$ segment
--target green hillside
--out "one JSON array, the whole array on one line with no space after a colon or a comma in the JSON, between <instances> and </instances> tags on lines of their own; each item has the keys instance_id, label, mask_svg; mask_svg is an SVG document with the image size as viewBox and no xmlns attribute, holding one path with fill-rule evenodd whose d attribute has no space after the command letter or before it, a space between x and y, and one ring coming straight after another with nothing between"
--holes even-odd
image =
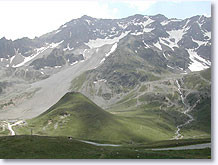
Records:
<instances>
[{"instance_id":1,"label":"green hillside","mask_svg":"<svg viewBox=\"0 0 218 165\"><path fill-rule=\"evenodd\" d=\"M129 92L122 90L117 94L110 90L110 81L114 80L111 78L102 79L105 81L100 81L101 79L94 76L93 72L89 71L78 77L72 82L72 90L79 91L87 96L95 102L103 106L102 102L105 100L106 110L120 117L139 118L139 120L143 118L143 123L148 119L152 119L152 125L149 121L145 124L155 129L167 125L172 128L184 123L189 120L189 116L182 114L187 108L192 110L188 113L193 116L194 120L180 130L185 138L210 137L211 121L210 117L211 101L211 69L209 68L202 71L185 74L166 74L158 79L149 80L145 82L140 82L134 89L128 88ZM180 94L178 89L180 85L185 104L182 102ZM122 75L118 75L117 77L122 79ZM98 98L102 98L101 102ZM103 75L108 76L108 73ZM112 99L116 97L115 101ZM120 87L125 87L121 85Z\"/></svg>"},{"instance_id":2,"label":"green hillside","mask_svg":"<svg viewBox=\"0 0 218 165\"><path fill-rule=\"evenodd\" d=\"M118 142L130 143L135 142L147 142L159 140L166 140L172 138L174 134L175 128L166 116L160 117L159 113L153 113L155 114L148 113L147 115L143 115L122 116L116 115L105 111L99 107L82 94L75 92L71 92L62 97L57 103L48 110L39 116L35 118L28 120L26 125L14 127L15 132L19 135L22 134L30 134L30 130L33 129L33 134L38 135L61 136L71 136L75 138L90 140L95 140Z\"/></svg>"}]
</instances>

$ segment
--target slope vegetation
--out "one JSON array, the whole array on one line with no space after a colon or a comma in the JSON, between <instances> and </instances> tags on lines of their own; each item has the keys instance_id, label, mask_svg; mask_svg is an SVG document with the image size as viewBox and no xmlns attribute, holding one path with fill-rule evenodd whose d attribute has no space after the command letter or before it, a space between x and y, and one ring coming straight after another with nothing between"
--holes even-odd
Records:
<instances>
[{"instance_id":1,"label":"slope vegetation","mask_svg":"<svg viewBox=\"0 0 218 165\"><path fill-rule=\"evenodd\" d=\"M186 74L174 74L166 73L155 77L153 72L148 72L154 79L145 78L144 81L140 81L140 74L133 79L131 75L135 75L139 74L143 71L145 72L147 69L139 71L136 65L133 67L135 55L134 57L126 57L126 61L129 62L128 66L133 66L128 68L123 66L124 60L115 60L116 64L120 63L119 68L113 68L114 63L109 61L108 65L104 68L107 62L97 69L86 72L72 81L72 90L82 92L99 105L104 106L106 110L120 117L138 118L138 120L143 119L147 126L155 128L163 127L167 124L172 127L176 127L182 125L181 131L182 135L182 138L193 138L210 137L211 127L211 82L211 68L198 72L193 72ZM126 72L134 68L136 69L129 74L126 73ZM134 86L130 86L135 82L137 82ZM111 69L110 68L112 68L111 72L105 73ZM116 54L117 59L120 54ZM110 74L116 75L111 77ZM146 119L150 120L148 123ZM161 120L163 123L159 123Z\"/></svg>"},{"instance_id":2,"label":"slope vegetation","mask_svg":"<svg viewBox=\"0 0 218 165\"><path fill-rule=\"evenodd\" d=\"M39 116L33 119L27 120L27 124L15 127L15 131L18 135L21 134L30 134L30 129L32 129L34 134L40 135L63 136L71 136L78 139L95 140L118 142L130 143L135 142L148 142L158 140L166 140L172 137L175 129L167 118L158 118L157 116L158 114L153 115L137 116L123 116L115 115L105 111L99 107L82 94L75 92L71 92L62 97L57 103L45 112Z\"/></svg>"}]
</instances>

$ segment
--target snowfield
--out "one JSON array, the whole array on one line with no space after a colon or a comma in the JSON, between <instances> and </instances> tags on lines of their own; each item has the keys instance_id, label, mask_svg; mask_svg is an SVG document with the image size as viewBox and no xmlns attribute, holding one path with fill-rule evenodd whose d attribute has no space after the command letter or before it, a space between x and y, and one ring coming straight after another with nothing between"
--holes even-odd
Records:
<instances>
[{"instance_id":1,"label":"snowfield","mask_svg":"<svg viewBox=\"0 0 218 165\"><path fill-rule=\"evenodd\" d=\"M192 71L199 71L209 68L211 64L211 62L207 61L201 57L192 49L187 49L188 53L189 53L190 57L189 57L192 62L188 68Z\"/></svg>"},{"instance_id":2,"label":"snowfield","mask_svg":"<svg viewBox=\"0 0 218 165\"><path fill-rule=\"evenodd\" d=\"M119 42L119 40L126 36L129 32L130 31L123 33L118 37L116 37L112 39L106 39L106 38L104 39L98 38L95 40L89 40L89 41L88 43L84 43L91 48L95 48L102 47L104 45L109 44L113 44L117 42Z\"/></svg>"},{"instance_id":3,"label":"snowfield","mask_svg":"<svg viewBox=\"0 0 218 165\"><path fill-rule=\"evenodd\" d=\"M23 55L24 59L23 62L20 63L16 65L11 66L14 67L14 68L23 66L28 62L34 59L40 54L44 52L46 50L50 48L52 49L56 47L62 43L64 41L62 40L61 42L57 43L52 43L44 47L38 48L34 51L36 51L36 53L31 55L32 56L24 57Z\"/></svg>"}]
</instances>

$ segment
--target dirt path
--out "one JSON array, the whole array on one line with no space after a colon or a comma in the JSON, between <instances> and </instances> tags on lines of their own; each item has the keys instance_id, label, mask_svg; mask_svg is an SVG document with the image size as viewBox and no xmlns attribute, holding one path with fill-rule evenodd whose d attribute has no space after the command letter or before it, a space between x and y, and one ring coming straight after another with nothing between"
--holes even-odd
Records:
<instances>
[{"instance_id":1,"label":"dirt path","mask_svg":"<svg viewBox=\"0 0 218 165\"><path fill-rule=\"evenodd\" d=\"M118 147L122 145L110 144L102 144L89 141L79 140L77 141L83 142L89 144L91 144L97 146L105 146Z\"/></svg>"},{"instance_id":2,"label":"dirt path","mask_svg":"<svg viewBox=\"0 0 218 165\"><path fill-rule=\"evenodd\" d=\"M155 151L170 150L185 150L196 149L200 149L211 148L211 143L205 143L203 144L199 144L184 146L173 147L167 148L159 148L151 149L149 150Z\"/></svg>"}]
</instances>

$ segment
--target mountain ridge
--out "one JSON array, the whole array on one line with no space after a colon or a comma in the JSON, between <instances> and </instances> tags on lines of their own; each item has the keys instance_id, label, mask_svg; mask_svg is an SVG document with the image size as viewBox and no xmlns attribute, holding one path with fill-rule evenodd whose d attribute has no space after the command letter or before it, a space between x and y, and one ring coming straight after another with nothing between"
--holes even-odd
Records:
<instances>
[{"instance_id":1,"label":"mountain ridge","mask_svg":"<svg viewBox=\"0 0 218 165\"><path fill-rule=\"evenodd\" d=\"M97 19L85 16L82 18L72 20L61 26L56 30L36 39L32 44L34 46L28 48L28 52L20 52L16 46L16 54L8 58L7 53L3 53L5 58L0 57L0 64L2 79L3 82L12 82L10 85L2 86L2 91L0 96L2 99L0 104L7 105L12 99L14 104L10 104L10 106L4 106L5 111L1 111L2 118L9 116L14 117L32 117L41 113L57 102L64 94L72 90L80 90L90 98L101 104L109 105L119 100L132 90L148 82L156 80L162 80L165 76L174 77L192 72L210 68L211 64L211 19L203 16L196 16L182 20L180 19L168 19L162 15L151 16L136 15L121 19ZM37 107L37 102L43 103L41 107ZM19 41L26 43L28 39ZM7 91L11 91L11 95L7 95ZM10 50L15 51L13 46ZM55 85L56 91L52 90ZM40 46L33 47L38 44ZM20 84L21 88L17 88ZM43 102L46 98L47 102ZM15 79L18 81L11 81ZM32 76L33 74L38 76Z\"/></svg>"}]
</instances>

